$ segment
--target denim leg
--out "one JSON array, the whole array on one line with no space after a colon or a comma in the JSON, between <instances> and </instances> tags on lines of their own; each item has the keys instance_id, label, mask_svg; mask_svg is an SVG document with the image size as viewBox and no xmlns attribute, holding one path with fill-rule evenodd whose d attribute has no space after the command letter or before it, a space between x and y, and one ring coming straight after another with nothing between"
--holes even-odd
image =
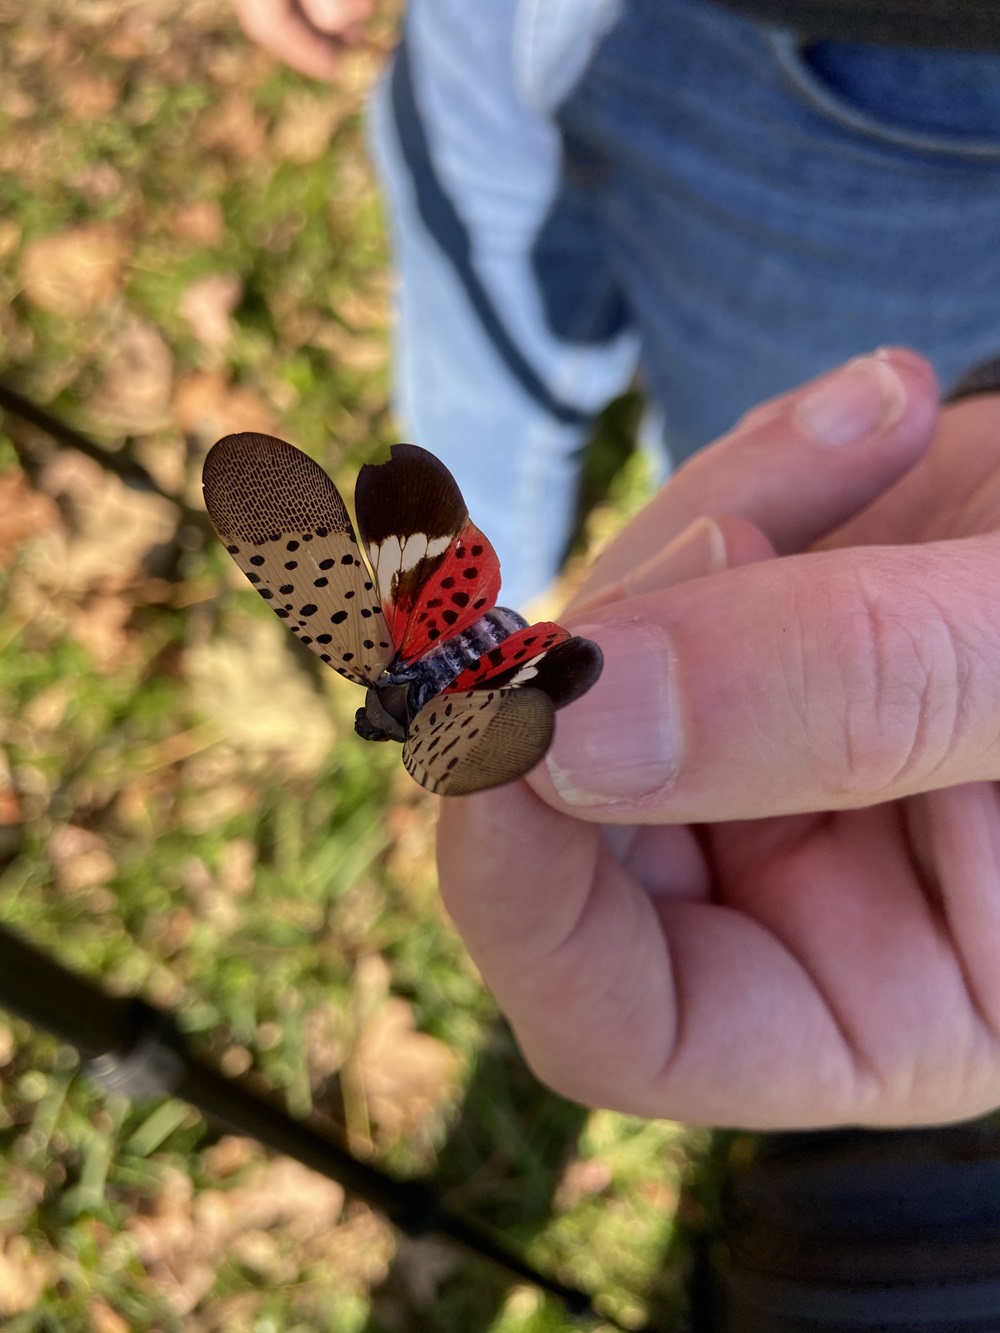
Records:
<instances>
[{"instance_id":1,"label":"denim leg","mask_svg":"<svg viewBox=\"0 0 1000 1333\"><path fill-rule=\"evenodd\" d=\"M727 429L751 406L878 344L905 343L931 357L946 388L969 364L1000 351L1000 55L885 49L844 43L801 44L791 35L763 29L703 0L630 0L558 113L564 137L604 164L593 183L607 247L641 338L644 379L664 413L670 453L678 460Z\"/></svg>"}]
</instances>

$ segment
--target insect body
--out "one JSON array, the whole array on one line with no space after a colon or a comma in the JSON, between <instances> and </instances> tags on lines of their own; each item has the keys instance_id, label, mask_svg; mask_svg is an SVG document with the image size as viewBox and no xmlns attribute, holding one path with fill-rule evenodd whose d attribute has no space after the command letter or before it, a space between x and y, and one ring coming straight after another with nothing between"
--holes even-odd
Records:
<instances>
[{"instance_id":1,"label":"insect body","mask_svg":"<svg viewBox=\"0 0 1000 1333\"><path fill-rule=\"evenodd\" d=\"M304 453L273 437L248 433L223 437L208 454L203 474L205 500L213 526L243 572L295 635L333 669L368 690L354 726L363 739L402 741L404 766L420 784L442 794L466 794L506 783L526 773L544 756L553 735L555 710L577 699L598 679L602 663L599 647L549 622L529 625L515 612L495 605L500 585L499 561L488 541L470 519L460 492L449 471L430 452L408 444L392 446L390 462L361 468L354 497L363 555L340 494L326 473Z\"/></svg>"}]
</instances>

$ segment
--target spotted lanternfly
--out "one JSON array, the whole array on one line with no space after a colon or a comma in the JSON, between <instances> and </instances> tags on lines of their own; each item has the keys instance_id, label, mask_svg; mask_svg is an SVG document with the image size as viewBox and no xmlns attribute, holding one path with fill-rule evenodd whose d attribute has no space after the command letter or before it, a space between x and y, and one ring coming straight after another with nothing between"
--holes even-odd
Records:
<instances>
[{"instance_id":1,"label":"spotted lanternfly","mask_svg":"<svg viewBox=\"0 0 1000 1333\"><path fill-rule=\"evenodd\" d=\"M213 526L242 571L292 632L334 670L367 689L365 704L356 714L355 729L364 739L402 741L405 769L425 788L444 795L467 794L507 783L525 774L545 755L553 737L555 711L580 697L596 682L603 664L599 647L549 621L530 625L516 612L496 605L500 584L499 560L487 539L472 523L457 484L445 466L428 451L406 443L392 446L390 462L362 467L354 492L361 551L342 498L326 473L303 452L266 434L243 433L224 437L208 452L203 475L205 501Z\"/></svg>"}]
</instances>

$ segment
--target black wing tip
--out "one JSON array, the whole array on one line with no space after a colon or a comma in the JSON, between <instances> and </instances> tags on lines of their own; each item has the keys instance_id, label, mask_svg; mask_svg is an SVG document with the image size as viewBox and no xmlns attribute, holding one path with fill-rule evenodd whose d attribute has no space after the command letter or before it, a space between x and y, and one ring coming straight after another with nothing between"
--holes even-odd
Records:
<instances>
[{"instance_id":1,"label":"black wing tip","mask_svg":"<svg viewBox=\"0 0 1000 1333\"><path fill-rule=\"evenodd\" d=\"M355 485L354 500L359 526L366 544L378 544L387 537L420 532L430 537L456 534L468 520L468 512L460 489L451 472L433 453L417 445L404 443L391 446L389 459L385 462L364 464L359 471Z\"/></svg>"},{"instance_id":2,"label":"black wing tip","mask_svg":"<svg viewBox=\"0 0 1000 1333\"><path fill-rule=\"evenodd\" d=\"M408 462L435 473L441 478L457 488L453 475L441 460L431 451L421 446L405 442L399 442L389 446L389 458L379 462L366 463L359 469L358 478L359 483L362 478L371 479L373 474L392 465Z\"/></svg>"},{"instance_id":3,"label":"black wing tip","mask_svg":"<svg viewBox=\"0 0 1000 1333\"><path fill-rule=\"evenodd\" d=\"M543 667L535 684L549 695L556 709L560 709L577 700L590 690L600 677L604 662L602 650L594 641L579 636L575 636L561 643L543 659Z\"/></svg>"}]
</instances>

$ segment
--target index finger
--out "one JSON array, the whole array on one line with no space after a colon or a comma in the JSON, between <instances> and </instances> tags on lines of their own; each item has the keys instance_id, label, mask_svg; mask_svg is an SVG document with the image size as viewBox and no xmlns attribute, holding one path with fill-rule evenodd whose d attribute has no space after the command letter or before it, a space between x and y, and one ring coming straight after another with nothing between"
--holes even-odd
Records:
<instances>
[{"instance_id":1,"label":"index finger","mask_svg":"<svg viewBox=\"0 0 1000 1333\"><path fill-rule=\"evenodd\" d=\"M862 509L924 455L932 440L938 414L937 385L933 370L923 358L905 349L889 349L858 359L750 412L722 439L687 462L596 560L573 602L576 606L631 575L699 516L725 513L739 516L759 527L780 555L803 549Z\"/></svg>"}]
</instances>

